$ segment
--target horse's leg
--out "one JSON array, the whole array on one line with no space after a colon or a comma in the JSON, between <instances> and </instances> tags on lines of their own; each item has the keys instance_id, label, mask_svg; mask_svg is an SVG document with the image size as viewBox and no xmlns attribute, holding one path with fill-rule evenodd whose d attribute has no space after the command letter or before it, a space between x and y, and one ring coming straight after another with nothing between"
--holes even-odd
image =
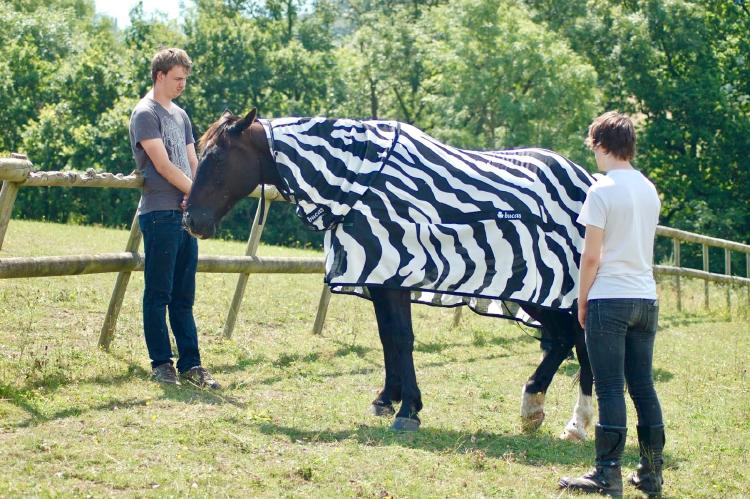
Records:
<instances>
[{"instance_id":1,"label":"horse's leg","mask_svg":"<svg viewBox=\"0 0 750 499\"><path fill-rule=\"evenodd\" d=\"M373 300L379 324L385 336L390 336L395 352L394 359L401 386L401 405L391 429L405 431L416 431L420 424L418 413L422 408L421 394L417 384L413 358L413 352L414 336L412 327L410 293L404 290L377 288L370 288L370 294Z\"/></svg>"},{"instance_id":2,"label":"horse's leg","mask_svg":"<svg viewBox=\"0 0 750 499\"><path fill-rule=\"evenodd\" d=\"M572 339L559 324L560 313L555 311L543 309L529 305L523 305L524 310L533 318L542 324L542 332L547 348L539 365L522 388L521 413L521 423L524 431L534 431L540 427L545 417L544 408L545 395L555 373L571 351L573 344Z\"/></svg>"},{"instance_id":3,"label":"horse's leg","mask_svg":"<svg viewBox=\"0 0 750 499\"><path fill-rule=\"evenodd\" d=\"M594 417L594 411L592 399L593 376L585 343L585 336L583 330L574 318L575 326L573 333L576 351L580 367L579 374L579 392L578 399L574 408L573 415L560 436L562 439L574 441L584 440L588 437L587 430L592 425Z\"/></svg>"},{"instance_id":4,"label":"horse's leg","mask_svg":"<svg viewBox=\"0 0 750 499\"><path fill-rule=\"evenodd\" d=\"M385 379L384 386L370 406L370 413L377 416L392 416L396 413L393 404L401 401L401 381L398 369L398 353L391 324L389 318L387 300L387 296L375 287L369 291L373 301L381 344L383 349L385 372Z\"/></svg>"},{"instance_id":5,"label":"horse's leg","mask_svg":"<svg viewBox=\"0 0 750 499\"><path fill-rule=\"evenodd\" d=\"M541 329L541 336L539 340L540 341L541 359L540 361L544 359L544 357L548 355L552 348L552 339L550 334L546 329Z\"/></svg>"},{"instance_id":6,"label":"horse's leg","mask_svg":"<svg viewBox=\"0 0 750 499\"><path fill-rule=\"evenodd\" d=\"M522 393L521 412L522 427L524 431L534 431L540 427L545 417L544 408L545 395L554 375L571 350L571 344L552 334L553 341L548 342L550 349L523 387Z\"/></svg>"}]
</instances>

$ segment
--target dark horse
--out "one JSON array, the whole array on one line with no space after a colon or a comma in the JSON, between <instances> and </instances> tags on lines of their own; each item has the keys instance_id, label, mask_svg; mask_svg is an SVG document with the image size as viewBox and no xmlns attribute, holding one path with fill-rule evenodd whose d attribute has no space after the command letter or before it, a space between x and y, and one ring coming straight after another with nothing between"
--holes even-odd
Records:
<instances>
[{"instance_id":1,"label":"dark horse","mask_svg":"<svg viewBox=\"0 0 750 499\"><path fill-rule=\"evenodd\" d=\"M183 222L191 233L201 238L211 237L215 233L218 223L231 207L261 184L269 184L296 197L279 173L266 130L256 117L254 109L243 118L226 113L210 127L200 140L201 158L198 171L188 200ZM371 412L376 415L397 415L392 428L400 430L416 430L420 423L418 414L422 407L421 395L417 383L413 359L414 334L412 328L410 291L406 289L368 286L368 292L374 306L380 339L383 347L385 367L385 385L371 405ZM523 387L521 412L523 428L531 431L542 424L544 396L555 372L574 346L581 366L579 399L571 419L561 437L573 440L584 439L593 414L591 403L592 377L582 330L574 314L569 311L544 308L524 303L521 308L540 324L549 345L539 366ZM398 402L402 404L396 414L393 404Z\"/></svg>"}]
</instances>

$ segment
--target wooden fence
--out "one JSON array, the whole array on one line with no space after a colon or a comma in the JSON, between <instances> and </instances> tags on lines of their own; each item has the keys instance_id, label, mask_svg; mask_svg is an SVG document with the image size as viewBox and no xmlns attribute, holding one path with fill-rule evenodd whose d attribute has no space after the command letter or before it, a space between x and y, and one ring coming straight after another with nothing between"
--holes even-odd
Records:
<instances>
[{"instance_id":1,"label":"wooden fence","mask_svg":"<svg viewBox=\"0 0 750 499\"><path fill-rule=\"evenodd\" d=\"M137 218L134 217L124 252L88 255L0 258L0 278L41 277L118 272L100 335L99 346L107 350L113 339L117 321L131 272L143 270L143 257L138 251L142 237ZM674 276L677 296L677 309L682 310L681 277L704 279L705 307L709 307L708 281L727 285L727 306L731 307L731 285L747 285L750 305L750 279L731 275L731 251L745 253L748 277L750 277L750 245L700 235L666 227L658 226L656 235L673 239L674 266L655 265L654 274ZM141 189L143 181L140 176L105 173L62 171L34 171L33 166L24 156L15 154L8 158L0 158L0 178L3 182L0 192L0 251L8 226L19 187L84 187ZM226 338L231 337L241 305L249 275L253 273L322 273L324 269L324 258L258 257L256 253L264 226L259 222L260 204L252 224L244 257L200 256L198 264L198 272L235 273L239 275L231 305L228 311L223 333ZM703 270L682 268L680 264L681 243L701 244L703 249ZM316 335L322 331L331 295L328 287L323 285L313 330ZM708 247L723 248L725 255L725 273L721 274L709 272ZM265 194L266 210L270 209L271 201L284 200L274 187L266 186ZM453 325L459 324L462 307L456 307ZM260 188L250 195L260 198Z\"/></svg>"},{"instance_id":2,"label":"wooden fence","mask_svg":"<svg viewBox=\"0 0 750 499\"><path fill-rule=\"evenodd\" d=\"M124 252L88 255L6 258L0 258L0 278L41 277L117 272L117 276L99 338L99 346L107 350L113 339L117 321L131 273L143 270L144 258L138 251L142 237L137 218L134 217ZM0 180L4 181L0 195L0 247L1 251L18 188L31 186L38 187L49 186L72 187L122 188L141 189L144 180L139 176L106 173L62 171L34 171L31 163L20 154L9 158L0 158ZM264 226L258 222L260 210L256 210L244 256L237 257L221 256L199 256L198 272L235 273L239 275L233 299L225 322L224 336L231 337L243 297L247 281L251 273L324 273L324 258L273 257L258 257L256 253ZM313 331L318 335L322 330L330 297L327 285L323 287ZM267 187L265 191L266 209L270 209L270 203L275 200L284 200L274 187ZM260 188L250 195L259 198Z\"/></svg>"}]
</instances>

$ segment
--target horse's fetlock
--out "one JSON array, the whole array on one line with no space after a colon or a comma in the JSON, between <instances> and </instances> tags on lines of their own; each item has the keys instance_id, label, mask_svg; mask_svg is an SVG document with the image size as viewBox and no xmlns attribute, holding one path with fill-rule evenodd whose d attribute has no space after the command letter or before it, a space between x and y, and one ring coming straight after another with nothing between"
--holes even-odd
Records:
<instances>
[{"instance_id":1,"label":"horse's fetlock","mask_svg":"<svg viewBox=\"0 0 750 499\"><path fill-rule=\"evenodd\" d=\"M521 420L523 431L534 431L540 427L545 417L544 408L545 392L533 393L528 393L524 387L522 391L521 414Z\"/></svg>"}]
</instances>

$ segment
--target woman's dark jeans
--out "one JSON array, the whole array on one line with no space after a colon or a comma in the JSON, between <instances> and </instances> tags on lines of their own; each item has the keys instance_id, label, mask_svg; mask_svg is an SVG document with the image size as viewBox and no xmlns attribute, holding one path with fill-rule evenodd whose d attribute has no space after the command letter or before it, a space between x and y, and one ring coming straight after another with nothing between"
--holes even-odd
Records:
<instances>
[{"instance_id":1,"label":"woman's dark jeans","mask_svg":"<svg viewBox=\"0 0 750 499\"><path fill-rule=\"evenodd\" d=\"M653 351L658 319L658 301L651 299L593 299L588 302L585 332L585 338L594 377L594 384L597 395L600 425L626 427L626 414L624 388L626 382L637 412L639 426L655 426L663 424L661 408L653 383L652 370Z\"/></svg>"},{"instance_id":2,"label":"woman's dark jeans","mask_svg":"<svg viewBox=\"0 0 750 499\"><path fill-rule=\"evenodd\" d=\"M195 293L195 276L197 268L198 252L197 240L188 234L182 225L182 212L175 210L149 212L139 216L139 224L143 235L145 255L143 310L144 333L148 351L153 367L169 362L173 356L166 322L166 313L168 309L170 325L175 338L179 356L177 363L178 371L183 372L201 364L198 343L197 331L193 314L193 308Z\"/></svg>"}]
</instances>

